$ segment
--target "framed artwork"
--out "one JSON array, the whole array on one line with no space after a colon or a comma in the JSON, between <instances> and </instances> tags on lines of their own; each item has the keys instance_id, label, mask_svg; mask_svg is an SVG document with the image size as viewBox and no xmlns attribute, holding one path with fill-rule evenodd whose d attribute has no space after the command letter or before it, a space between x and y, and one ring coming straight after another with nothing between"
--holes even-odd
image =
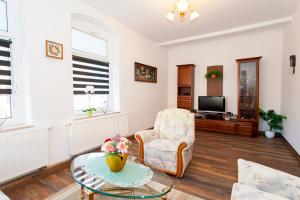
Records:
<instances>
[{"instance_id":1,"label":"framed artwork","mask_svg":"<svg viewBox=\"0 0 300 200\"><path fill-rule=\"evenodd\" d=\"M135 81L146 82L153 83L157 83L157 68L143 64L135 62L135 71L134 69L135 77Z\"/></svg>"},{"instance_id":2,"label":"framed artwork","mask_svg":"<svg viewBox=\"0 0 300 200\"><path fill-rule=\"evenodd\" d=\"M59 59L63 59L63 45L58 43L47 40L46 41L46 56L49 57Z\"/></svg>"}]
</instances>

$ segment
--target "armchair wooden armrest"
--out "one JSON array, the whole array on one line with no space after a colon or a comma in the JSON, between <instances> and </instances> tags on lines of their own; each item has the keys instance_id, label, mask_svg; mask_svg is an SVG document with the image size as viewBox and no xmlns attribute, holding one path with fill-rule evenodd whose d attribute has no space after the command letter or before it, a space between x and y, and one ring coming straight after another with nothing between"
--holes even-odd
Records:
<instances>
[{"instance_id":1,"label":"armchair wooden armrest","mask_svg":"<svg viewBox=\"0 0 300 200\"><path fill-rule=\"evenodd\" d=\"M146 130L137 132L135 135L135 139L138 141L139 145L139 158L141 163L144 164L144 144L153 140L159 138L159 133L155 132L154 129L150 129L152 130Z\"/></svg>"}]
</instances>

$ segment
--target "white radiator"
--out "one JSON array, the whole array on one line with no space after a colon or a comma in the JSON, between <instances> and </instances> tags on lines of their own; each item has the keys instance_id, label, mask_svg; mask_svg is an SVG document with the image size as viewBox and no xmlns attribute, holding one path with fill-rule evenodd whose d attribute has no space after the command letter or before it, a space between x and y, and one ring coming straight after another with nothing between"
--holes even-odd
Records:
<instances>
[{"instance_id":1,"label":"white radiator","mask_svg":"<svg viewBox=\"0 0 300 200\"><path fill-rule=\"evenodd\" d=\"M128 134L128 117L127 113L115 113L117 114L112 114L84 119L76 120L70 125L69 136L70 154L75 155L97 147L103 144L104 139L118 134L125 136L129 135Z\"/></svg>"},{"instance_id":2,"label":"white radiator","mask_svg":"<svg viewBox=\"0 0 300 200\"><path fill-rule=\"evenodd\" d=\"M47 165L48 163L48 128L26 128L24 129L16 130L4 132L0 132L0 183L17 177L22 175L33 171Z\"/></svg>"}]
</instances>

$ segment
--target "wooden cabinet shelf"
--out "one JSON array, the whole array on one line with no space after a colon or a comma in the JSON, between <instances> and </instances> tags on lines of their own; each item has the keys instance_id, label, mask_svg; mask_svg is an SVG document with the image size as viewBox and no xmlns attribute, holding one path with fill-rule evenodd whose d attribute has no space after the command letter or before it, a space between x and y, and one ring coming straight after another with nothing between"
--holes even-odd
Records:
<instances>
[{"instance_id":1,"label":"wooden cabinet shelf","mask_svg":"<svg viewBox=\"0 0 300 200\"><path fill-rule=\"evenodd\" d=\"M210 131L215 132L224 133L228 134L237 135L237 128L238 128L236 120L227 120L229 121L223 120L218 120L202 118L196 118L195 120L195 124L196 130Z\"/></svg>"},{"instance_id":2,"label":"wooden cabinet shelf","mask_svg":"<svg viewBox=\"0 0 300 200\"><path fill-rule=\"evenodd\" d=\"M237 127L237 131L238 135L249 136L253 136L257 135L258 129L258 123L259 117L258 113L259 107L259 64L262 57L254 57L252 58L248 58L240 59L236 60L238 67L238 106Z\"/></svg>"},{"instance_id":3,"label":"wooden cabinet shelf","mask_svg":"<svg viewBox=\"0 0 300 200\"><path fill-rule=\"evenodd\" d=\"M178 81L177 86L178 90L177 95L177 107L189 110L193 110L194 106L193 101L194 103L194 69L195 65L191 64L188 64L184 65L177 65L178 69Z\"/></svg>"}]
</instances>

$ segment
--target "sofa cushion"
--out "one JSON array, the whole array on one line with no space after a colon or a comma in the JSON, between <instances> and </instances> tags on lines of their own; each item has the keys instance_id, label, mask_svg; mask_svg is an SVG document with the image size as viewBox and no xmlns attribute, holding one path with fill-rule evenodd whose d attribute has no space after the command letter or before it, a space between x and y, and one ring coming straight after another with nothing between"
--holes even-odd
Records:
<instances>
[{"instance_id":1,"label":"sofa cushion","mask_svg":"<svg viewBox=\"0 0 300 200\"><path fill-rule=\"evenodd\" d=\"M151 140L153 141L144 144L144 157L150 157L159 159L163 161L165 160L173 162L177 162L177 154L178 150L179 142L170 140L168 139L158 139L154 140Z\"/></svg>"},{"instance_id":2,"label":"sofa cushion","mask_svg":"<svg viewBox=\"0 0 300 200\"><path fill-rule=\"evenodd\" d=\"M266 192L263 191L256 188L238 183L234 183L231 196L231 200L288 200L287 198L274 194Z\"/></svg>"},{"instance_id":3,"label":"sofa cushion","mask_svg":"<svg viewBox=\"0 0 300 200\"><path fill-rule=\"evenodd\" d=\"M190 111L182 109L167 109L161 113L160 120L160 124L159 128L160 134L160 138L165 139L170 139L175 140L179 138L184 137L187 135L188 125L189 116L191 113Z\"/></svg>"},{"instance_id":4,"label":"sofa cushion","mask_svg":"<svg viewBox=\"0 0 300 200\"><path fill-rule=\"evenodd\" d=\"M259 189L268 192L280 195L288 198L292 200L300 200L300 178L278 170L256 163L249 161L244 160L239 158L238 163L238 182L242 184L248 185Z\"/></svg>"}]
</instances>

